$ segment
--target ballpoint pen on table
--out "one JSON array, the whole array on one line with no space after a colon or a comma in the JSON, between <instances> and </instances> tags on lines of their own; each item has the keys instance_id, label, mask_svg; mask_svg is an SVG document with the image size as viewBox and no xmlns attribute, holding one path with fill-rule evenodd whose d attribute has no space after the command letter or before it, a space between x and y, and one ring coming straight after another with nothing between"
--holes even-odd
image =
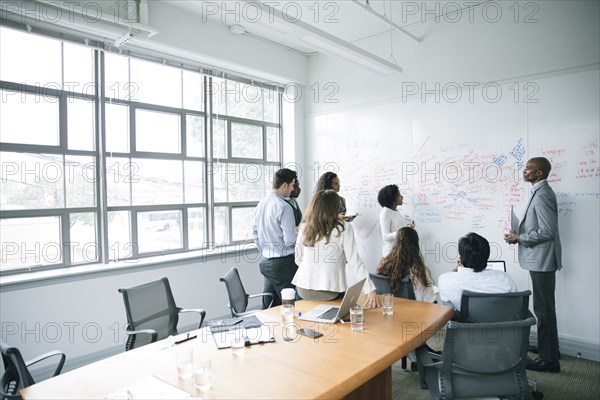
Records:
<instances>
[{"instance_id":1,"label":"ballpoint pen on table","mask_svg":"<svg viewBox=\"0 0 600 400\"><path fill-rule=\"evenodd\" d=\"M183 339L176 341L175 340L175 344L179 344L189 340L193 339L197 337L197 335L192 335L191 337L190 333L187 333L186 337Z\"/></svg>"}]
</instances>

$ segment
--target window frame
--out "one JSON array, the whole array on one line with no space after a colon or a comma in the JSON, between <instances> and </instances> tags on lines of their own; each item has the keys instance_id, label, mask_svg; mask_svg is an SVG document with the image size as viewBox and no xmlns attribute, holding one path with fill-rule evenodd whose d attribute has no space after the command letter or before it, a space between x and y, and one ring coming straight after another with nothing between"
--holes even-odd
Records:
<instances>
[{"instance_id":1,"label":"window frame","mask_svg":"<svg viewBox=\"0 0 600 400\"><path fill-rule=\"evenodd\" d=\"M233 209L255 207L260 200L215 202L215 185L210 165L216 162L224 162L230 164L258 164L264 170L268 167L281 168L283 164L282 99L281 87L268 83L262 84L222 74L219 79L233 80L243 85L255 85L261 88L263 105L263 120L266 115L264 102L266 90L273 91L268 95L277 96L278 122L273 122L212 113L215 96L209 90L215 71L206 72L196 66L188 66L171 60L167 65L178 68L184 90L183 81L186 71L200 73L199 79L202 83L202 110L182 108L186 94L181 93L181 107L176 107L139 102L134 99L113 98L106 95L104 74L106 69L104 53L113 49L92 48L93 62L94 94L66 91L63 83L62 89L44 88L43 96L48 94L58 99L59 146L1 143L3 152L42 154L55 154L63 159L63 171L66 156L87 156L93 159L96 167L94 177L94 207L67 207L66 178L63 183L65 207L44 209L14 209L0 210L0 220L49 216L59 218L62 259L59 264L44 264L0 270L0 276L65 268L80 265L108 264L114 261L130 261L144 258L151 262L152 257L168 254L181 254L181 258L194 257L193 252L200 250L211 250L222 245L239 247L242 243L251 243L251 239L234 241ZM142 159L176 160L182 163L182 203L135 205L131 196L128 205L109 205L107 163L112 156L131 160ZM164 112L178 115L180 150L177 154L138 150L136 139L136 110ZM141 212L171 210L181 213L180 235L182 247L141 253L139 249L139 234L138 217ZM94 150L69 150L68 145L67 111L69 98L83 99L94 102ZM92 261L73 263L71 245L70 216L77 213L93 213L95 222L96 259ZM110 152L106 150L106 104L116 104L128 107L129 152ZM240 123L261 127L262 149L262 158L232 157L231 123ZM111 258L111 244L109 240L109 212L128 211L131 242L136 244L131 256ZM203 198L201 202L188 202L185 197L186 179L185 165L186 161L203 162ZM188 116L200 117L203 121L203 156L187 156L187 120ZM226 158L214 157L213 150L214 135L213 124L214 119L225 121ZM203 222L203 242L200 248L190 243L189 220L194 210L201 210ZM227 209L227 243L215 243L215 210L219 206ZM20 93L39 94L41 87L0 80L0 88ZM278 129L277 160L268 160L267 127ZM78 38L62 37L46 31L42 35L61 42L61 67L63 79L65 67L64 42L82 43ZM165 60L141 55L140 59L165 64ZM131 64L128 59L128 75L131 80ZM2 28L15 29L14 26L2 24Z\"/></svg>"}]
</instances>

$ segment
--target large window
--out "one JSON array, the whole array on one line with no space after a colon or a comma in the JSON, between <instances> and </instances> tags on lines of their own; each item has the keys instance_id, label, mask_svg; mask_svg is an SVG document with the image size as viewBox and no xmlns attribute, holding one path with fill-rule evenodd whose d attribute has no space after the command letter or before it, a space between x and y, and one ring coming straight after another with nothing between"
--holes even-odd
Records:
<instances>
[{"instance_id":1,"label":"large window","mask_svg":"<svg viewBox=\"0 0 600 400\"><path fill-rule=\"evenodd\" d=\"M0 229L2 252L1 273L94 263L187 252L249 241L253 208L271 187L273 172L281 166L280 95L277 90L221 77L213 77L191 69L98 50L0 26L0 93L1 97L0 158L2 173L0 184Z\"/></svg>"}]
</instances>

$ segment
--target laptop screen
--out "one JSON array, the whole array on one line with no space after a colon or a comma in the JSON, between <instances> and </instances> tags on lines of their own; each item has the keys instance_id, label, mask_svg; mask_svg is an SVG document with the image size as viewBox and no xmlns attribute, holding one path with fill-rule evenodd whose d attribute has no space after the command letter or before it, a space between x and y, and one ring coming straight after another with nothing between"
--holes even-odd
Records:
<instances>
[{"instance_id":1,"label":"laptop screen","mask_svg":"<svg viewBox=\"0 0 600 400\"><path fill-rule=\"evenodd\" d=\"M497 270L499 271L506 272L506 265L505 261L501 260L488 260L486 269Z\"/></svg>"}]
</instances>

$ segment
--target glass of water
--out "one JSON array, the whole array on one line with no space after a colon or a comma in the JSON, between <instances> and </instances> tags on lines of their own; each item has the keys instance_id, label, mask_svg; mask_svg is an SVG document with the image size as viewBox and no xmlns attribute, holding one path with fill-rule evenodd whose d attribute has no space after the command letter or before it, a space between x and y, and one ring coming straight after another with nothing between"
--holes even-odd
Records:
<instances>
[{"instance_id":1,"label":"glass of water","mask_svg":"<svg viewBox=\"0 0 600 400\"><path fill-rule=\"evenodd\" d=\"M283 330L283 339L286 341L290 341L294 340L295 336L294 315L294 305L290 304L283 304L281 307L281 311Z\"/></svg>"},{"instance_id":2,"label":"glass of water","mask_svg":"<svg viewBox=\"0 0 600 400\"><path fill-rule=\"evenodd\" d=\"M185 380L192 378L192 364L193 352L192 347L184 345L176 345L175 352L177 368L178 375L180 379Z\"/></svg>"},{"instance_id":3,"label":"glass of water","mask_svg":"<svg viewBox=\"0 0 600 400\"><path fill-rule=\"evenodd\" d=\"M364 312L362 307L358 304L356 305L350 309L351 329L353 331L358 332L362 332L363 330Z\"/></svg>"},{"instance_id":4,"label":"glass of water","mask_svg":"<svg viewBox=\"0 0 600 400\"><path fill-rule=\"evenodd\" d=\"M390 316L394 314L393 308L394 304L394 298L393 294L389 293L386 293L381 295L381 300L383 311L383 315L386 316Z\"/></svg>"},{"instance_id":5,"label":"glass of water","mask_svg":"<svg viewBox=\"0 0 600 400\"><path fill-rule=\"evenodd\" d=\"M212 366L211 359L204 355L199 354L196 359L195 357L194 364L194 368L193 372L195 383L196 388L201 392L205 392L211 389L212 385Z\"/></svg>"}]
</instances>

